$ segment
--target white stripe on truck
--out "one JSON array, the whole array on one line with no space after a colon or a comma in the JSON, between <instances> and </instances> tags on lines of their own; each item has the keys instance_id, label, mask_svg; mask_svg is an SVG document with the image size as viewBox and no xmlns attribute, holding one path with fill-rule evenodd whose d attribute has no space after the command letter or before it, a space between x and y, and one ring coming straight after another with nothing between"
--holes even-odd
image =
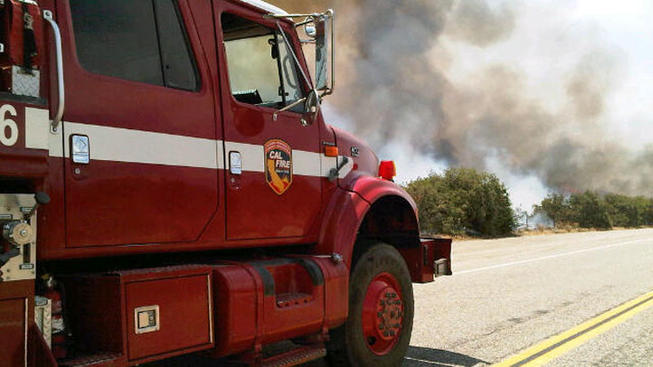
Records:
<instances>
[{"instance_id":1,"label":"white stripe on truck","mask_svg":"<svg viewBox=\"0 0 653 367\"><path fill-rule=\"evenodd\" d=\"M223 152L238 151L242 158L242 170L248 172L264 172L264 149L261 145L200 138L130 129L69 122L62 123L66 138L62 137L61 129L55 134L50 132L49 112L45 109L25 108L26 148L48 150L51 157L69 157L70 153L69 147L70 135L76 134L89 136L91 160L114 161L119 162L214 169L225 169ZM297 175L319 177L328 177L330 170L336 167L336 158L319 153L299 150L293 150L293 173ZM344 177L354 167L351 161L342 169L340 177Z\"/></svg>"}]
</instances>

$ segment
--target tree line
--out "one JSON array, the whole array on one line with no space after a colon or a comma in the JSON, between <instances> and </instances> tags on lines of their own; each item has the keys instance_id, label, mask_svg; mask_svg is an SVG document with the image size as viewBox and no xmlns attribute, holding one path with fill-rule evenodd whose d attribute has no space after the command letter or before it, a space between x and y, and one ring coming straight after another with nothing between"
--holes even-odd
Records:
<instances>
[{"instance_id":1,"label":"tree line","mask_svg":"<svg viewBox=\"0 0 653 367\"><path fill-rule=\"evenodd\" d=\"M431 234L468 235L482 237L495 237L511 235L517 227L517 215L512 207L508 192L504 184L493 174L468 168L450 168L440 174L434 172L427 177L417 179L403 186L414 199L418 207L422 232ZM633 197L619 194L602 194L590 191L581 193L567 194L552 193L538 205L534 205L534 214L543 215L551 219L555 227L574 227L604 229L619 227L633 228L653 225L653 199L640 196Z\"/></svg>"},{"instance_id":2,"label":"tree line","mask_svg":"<svg viewBox=\"0 0 653 367\"><path fill-rule=\"evenodd\" d=\"M534 208L535 212L543 213L552 219L556 227L567 226L577 226L583 228L610 229L614 227L623 227L632 228L653 225L653 199L640 196L635 197L617 194L601 194L590 191L568 195L558 194L551 194Z\"/></svg>"}]
</instances>

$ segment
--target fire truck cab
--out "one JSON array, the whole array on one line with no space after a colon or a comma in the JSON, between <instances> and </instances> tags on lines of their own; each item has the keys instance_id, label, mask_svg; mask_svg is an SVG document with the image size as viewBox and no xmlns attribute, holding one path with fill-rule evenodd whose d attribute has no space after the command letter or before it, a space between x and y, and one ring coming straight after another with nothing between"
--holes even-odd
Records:
<instances>
[{"instance_id":1,"label":"fire truck cab","mask_svg":"<svg viewBox=\"0 0 653 367\"><path fill-rule=\"evenodd\" d=\"M412 282L431 282L435 276L451 274L449 239L420 238L416 204L394 181L394 163L380 161L365 142L323 121L321 100L334 92L334 12L293 15L260 0L0 0L0 345L0 366L134 366L185 355L253 366L292 366L323 357L333 366L399 366L409 345L413 313ZM277 353L270 352L279 342L290 344Z\"/></svg>"}]
</instances>

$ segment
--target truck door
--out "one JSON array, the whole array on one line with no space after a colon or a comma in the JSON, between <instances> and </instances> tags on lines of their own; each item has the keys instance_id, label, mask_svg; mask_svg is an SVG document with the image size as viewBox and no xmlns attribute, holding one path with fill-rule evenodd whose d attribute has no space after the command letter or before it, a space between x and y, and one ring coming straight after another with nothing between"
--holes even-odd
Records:
<instances>
[{"instance_id":1,"label":"truck door","mask_svg":"<svg viewBox=\"0 0 653 367\"><path fill-rule=\"evenodd\" d=\"M227 2L214 2L221 63L221 78L226 180L227 240L277 238L306 238L319 217L321 202L320 130L318 124L301 126L301 108L280 113L275 117L275 112L304 96L307 89L290 51L286 46L275 21L264 19L261 13ZM285 36L297 47L296 34L284 24Z\"/></svg>"},{"instance_id":2,"label":"truck door","mask_svg":"<svg viewBox=\"0 0 653 367\"><path fill-rule=\"evenodd\" d=\"M68 247L121 245L192 241L198 238L218 207L218 131L211 79L186 0L70 0L56 2L64 45L66 100L64 132L66 222Z\"/></svg>"}]
</instances>

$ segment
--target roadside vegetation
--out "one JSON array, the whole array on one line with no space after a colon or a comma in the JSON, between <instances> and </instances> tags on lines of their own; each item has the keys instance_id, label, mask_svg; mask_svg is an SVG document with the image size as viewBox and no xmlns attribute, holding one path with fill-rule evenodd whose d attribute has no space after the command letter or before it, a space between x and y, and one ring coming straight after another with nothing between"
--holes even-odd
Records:
<instances>
[{"instance_id":1,"label":"roadside vegetation","mask_svg":"<svg viewBox=\"0 0 653 367\"><path fill-rule=\"evenodd\" d=\"M496 237L510 235L515 227L516 222L507 190L505 186L495 175L466 168L450 168L440 175L433 173L428 177L415 179L404 187L415 200L418 206L422 232L451 235L455 236L466 235L482 237Z\"/></svg>"},{"instance_id":2,"label":"roadside vegetation","mask_svg":"<svg viewBox=\"0 0 653 367\"><path fill-rule=\"evenodd\" d=\"M441 174L433 173L426 177L417 179L406 184L404 188L416 201L419 211L421 228L424 233L447 235L459 237L483 237L488 238L514 235L517 231L518 223L522 217L531 218L531 225L519 230L520 235L534 228L536 233L565 232L595 229L602 230L617 228L635 228L653 225L653 199L639 196L633 197L616 194L601 194L589 191L575 194L551 194L538 205L534 206L532 216L523 212L517 213L513 210L506 187L495 175L467 168L450 168Z\"/></svg>"},{"instance_id":3,"label":"roadside vegetation","mask_svg":"<svg viewBox=\"0 0 653 367\"><path fill-rule=\"evenodd\" d=\"M634 228L653 225L653 199L640 196L634 197L616 194L600 194L589 191L583 193L567 195L557 194L550 195L534 208L535 212L545 214L553 221L554 227L573 227L603 229L612 229L613 227Z\"/></svg>"}]
</instances>

